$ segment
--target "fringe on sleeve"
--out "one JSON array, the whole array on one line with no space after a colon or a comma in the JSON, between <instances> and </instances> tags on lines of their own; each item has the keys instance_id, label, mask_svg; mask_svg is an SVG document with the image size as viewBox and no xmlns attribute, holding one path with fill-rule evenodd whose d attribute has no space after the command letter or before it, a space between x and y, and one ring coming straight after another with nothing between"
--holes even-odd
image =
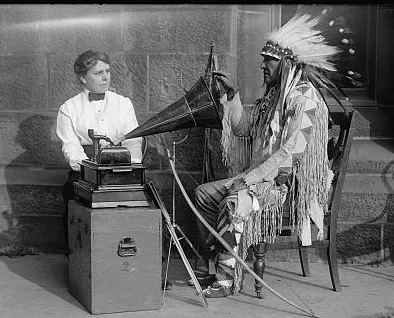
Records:
<instances>
[{"instance_id":1,"label":"fringe on sleeve","mask_svg":"<svg viewBox=\"0 0 394 318\"><path fill-rule=\"evenodd\" d=\"M251 137L238 137L232 133L230 114L230 107L224 107L224 113L222 121L222 126L223 126L221 138L222 156L222 160L225 166L228 168L229 176L232 177L242 172L248 168L250 164L252 151L252 144Z\"/></svg>"}]
</instances>

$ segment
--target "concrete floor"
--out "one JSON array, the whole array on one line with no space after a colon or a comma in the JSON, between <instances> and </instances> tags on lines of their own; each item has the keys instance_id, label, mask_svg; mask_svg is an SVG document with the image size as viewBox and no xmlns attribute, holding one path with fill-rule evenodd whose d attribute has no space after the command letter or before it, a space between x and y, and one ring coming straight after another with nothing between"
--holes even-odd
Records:
<instances>
[{"instance_id":1,"label":"concrete floor","mask_svg":"<svg viewBox=\"0 0 394 318\"><path fill-rule=\"evenodd\" d=\"M299 264L290 262L270 262L266 268L265 281L283 295L303 308L309 308L319 317L385 318L394 317L394 266L385 265L380 267L340 265L341 292L332 292L328 269L324 264L310 264L312 276L306 278L302 276ZM68 293L67 284L67 258L62 255L28 255L23 257L13 258L0 256L0 318L23 318L70 317L74 318L91 317L81 304ZM201 299L194 288L188 286L186 282L189 278L185 267L181 260L171 258L169 276L174 289L165 293L164 302L159 310L94 315L94 317L110 318L193 317L251 317L274 318L307 317L307 315L285 303L267 290L264 300L256 298L253 285L255 280L247 273L246 278L246 287L240 295L217 299L208 299L209 306L205 308Z\"/></svg>"}]
</instances>

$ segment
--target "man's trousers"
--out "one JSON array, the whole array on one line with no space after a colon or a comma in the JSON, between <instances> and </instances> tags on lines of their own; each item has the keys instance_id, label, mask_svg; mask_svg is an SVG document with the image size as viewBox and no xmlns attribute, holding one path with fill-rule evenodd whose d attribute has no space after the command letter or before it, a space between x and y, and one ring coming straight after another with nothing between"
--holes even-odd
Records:
<instances>
[{"instance_id":1,"label":"man's trousers","mask_svg":"<svg viewBox=\"0 0 394 318\"><path fill-rule=\"evenodd\" d=\"M237 252L239 240L241 233L236 233L235 229L229 230L222 230L229 226L228 216L222 214L219 208L220 203L225 199L228 194L228 190L223 186L231 179L225 179L203 184L196 189L196 206L200 213L211 227L213 227L216 231L221 233L221 237ZM218 282L225 286L231 287L234 275L235 259L210 233L206 227L197 219L200 246L202 254L208 268L209 274L215 274ZM213 273L212 263L216 265Z\"/></svg>"}]
</instances>

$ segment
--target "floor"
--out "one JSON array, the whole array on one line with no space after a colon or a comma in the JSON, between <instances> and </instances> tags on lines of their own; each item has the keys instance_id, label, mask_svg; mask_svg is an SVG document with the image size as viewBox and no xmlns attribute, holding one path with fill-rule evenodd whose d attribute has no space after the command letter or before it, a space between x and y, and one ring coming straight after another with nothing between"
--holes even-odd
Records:
<instances>
[{"instance_id":1,"label":"floor","mask_svg":"<svg viewBox=\"0 0 394 318\"><path fill-rule=\"evenodd\" d=\"M332 289L327 265L314 263L310 264L312 277L302 277L299 263L287 262L271 262L266 266L265 282L294 303L308 311L312 311L316 317L388 318L394 316L394 265L368 266L341 265L339 270L342 288L342 292L334 292ZM68 293L68 261L64 255L27 255L20 257L12 258L5 256L0 256L0 317L5 318L39 318L54 317L59 318L66 317L79 318L92 316L81 304ZM308 317L308 315L284 302L266 289L264 299L255 298L254 279L250 274L246 274L246 285L242 293L219 299L207 299L208 307L204 306L203 300L193 287L188 286L189 275L181 259L171 259L168 274L174 288L164 294L164 301L158 310L139 311L94 315L94 317L107 318L193 317L252 317L273 318Z\"/></svg>"}]
</instances>

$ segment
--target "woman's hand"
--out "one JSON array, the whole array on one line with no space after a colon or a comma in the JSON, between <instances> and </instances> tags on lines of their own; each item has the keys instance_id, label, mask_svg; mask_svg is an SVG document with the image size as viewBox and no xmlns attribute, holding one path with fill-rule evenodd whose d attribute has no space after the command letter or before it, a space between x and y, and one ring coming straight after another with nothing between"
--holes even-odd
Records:
<instances>
[{"instance_id":1,"label":"woman's hand","mask_svg":"<svg viewBox=\"0 0 394 318\"><path fill-rule=\"evenodd\" d=\"M226 73L221 71L213 71L212 73L217 79L223 87L227 94L227 100L231 100L234 96L237 90L236 86L231 82L229 78L229 74Z\"/></svg>"}]
</instances>

